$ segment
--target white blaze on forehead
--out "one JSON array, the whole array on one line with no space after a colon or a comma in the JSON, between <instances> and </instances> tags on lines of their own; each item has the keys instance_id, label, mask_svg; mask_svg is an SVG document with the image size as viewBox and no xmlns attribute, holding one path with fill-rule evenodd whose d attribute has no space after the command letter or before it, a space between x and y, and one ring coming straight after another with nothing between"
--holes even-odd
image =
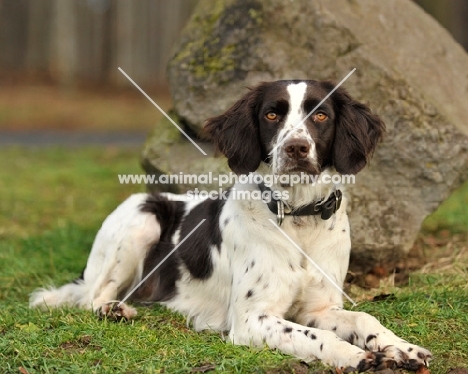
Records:
<instances>
[{"instance_id":1,"label":"white blaze on forehead","mask_svg":"<svg viewBox=\"0 0 468 374\"><path fill-rule=\"evenodd\" d=\"M290 97L290 106L288 114L285 125L286 129L290 129L298 124L304 117L303 106L303 102L305 97L307 86L305 82L294 84L290 84L286 87Z\"/></svg>"},{"instance_id":2,"label":"white blaze on forehead","mask_svg":"<svg viewBox=\"0 0 468 374\"><path fill-rule=\"evenodd\" d=\"M289 95L289 110L283 126L279 131L275 145L271 153L272 155L272 165L274 173L281 173L285 171L284 166L288 158L284 150L284 143L289 139L303 138L309 142L310 148L307 158L313 164L317 164L317 158L315 144L309 132L305 123L301 123L307 115L304 111L304 101L306 97L307 84L304 82L289 84L286 88Z\"/></svg>"}]
</instances>

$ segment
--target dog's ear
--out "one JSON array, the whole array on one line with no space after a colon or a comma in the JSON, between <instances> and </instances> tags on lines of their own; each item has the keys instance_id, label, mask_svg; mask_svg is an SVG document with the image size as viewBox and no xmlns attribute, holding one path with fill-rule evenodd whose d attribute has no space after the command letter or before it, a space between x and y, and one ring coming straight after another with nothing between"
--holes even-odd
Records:
<instances>
[{"instance_id":1,"label":"dog's ear","mask_svg":"<svg viewBox=\"0 0 468 374\"><path fill-rule=\"evenodd\" d=\"M335 105L336 117L336 122L335 137L333 145L333 163L337 171L341 174L355 174L364 168L382 137L385 130L385 124L377 115L373 114L367 106L352 99L344 89L339 88L332 96Z\"/></svg>"},{"instance_id":2,"label":"dog's ear","mask_svg":"<svg viewBox=\"0 0 468 374\"><path fill-rule=\"evenodd\" d=\"M239 175L255 171L258 167L261 161L261 147L259 135L259 128L257 112L257 108L259 89L252 89L224 113L216 117L211 118L206 121L204 129L207 134L213 139L217 147L228 159L228 164L232 171Z\"/></svg>"}]
</instances>

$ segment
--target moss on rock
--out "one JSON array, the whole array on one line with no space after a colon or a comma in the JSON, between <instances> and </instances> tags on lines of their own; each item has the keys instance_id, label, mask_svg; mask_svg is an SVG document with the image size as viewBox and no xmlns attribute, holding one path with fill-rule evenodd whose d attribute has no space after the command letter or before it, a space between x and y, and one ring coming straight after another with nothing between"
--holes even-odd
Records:
<instances>
[{"instance_id":1,"label":"moss on rock","mask_svg":"<svg viewBox=\"0 0 468 374\"><path fill-rule=\"evenodd\" d=\"M258 34L249 32L251 30L257 30L262 23L262 5L256 0L250 0L239 2L232 1L214 1L209 4L203 2L196 11L184 32L177 52L171 61L169 71L173 67L181 68L191 74L192 77L203 84L208 80L213 80L219 83L229 82L233 78L243 76L246 72L242 70L240 61L248 56L249 46L256 44L254 40Z\"/></svg>"}]
</instances>

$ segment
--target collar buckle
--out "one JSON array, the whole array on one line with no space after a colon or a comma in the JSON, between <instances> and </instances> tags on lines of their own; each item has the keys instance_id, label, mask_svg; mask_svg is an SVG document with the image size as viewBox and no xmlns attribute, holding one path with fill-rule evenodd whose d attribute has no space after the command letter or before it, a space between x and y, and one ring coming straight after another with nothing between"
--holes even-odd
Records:
<instances>
[{"instance_id":1,"label":"collar buckle","mask_svg":"<svg viewBox=\"0 0 468 374\"><path fill-rule=\"evenodd\" d=\"M321 212L321 218L324 220L328 220L340 207L342 198L342 194L340 190L336 190L330 195L329 199L322 203L321 206L322 207Z\"/></svg>"},{"instance_id":2,"label":"collar buckle","mask_svg":"<svg viewBox=\"0 0 468 374\"><path fill-rule=\"evenodd\" d=\"M277 222L278 226L281 226L283 222L284 218L284 204L282 200L277 200Z\"/></svg>"},{"instance_id":3,"label":"collar buckle","mask_svg":"<svg viewBox=\"0 0 468 374\"><path fill-rule=\"evenodd\" d=\"M301 216L320 215L321 219L326 220L330 219L339 209L342 201L342 192L338 189L333 191L327 200L320 200L294 210L284 201L273 198L268 201L264 201L270 211L277 216L277 222L278 226L281 226L286 215ZM271 194L271 189L265 186L263 182L257 185L261 192L269 191Z\"/></svg>"}]
</instances>

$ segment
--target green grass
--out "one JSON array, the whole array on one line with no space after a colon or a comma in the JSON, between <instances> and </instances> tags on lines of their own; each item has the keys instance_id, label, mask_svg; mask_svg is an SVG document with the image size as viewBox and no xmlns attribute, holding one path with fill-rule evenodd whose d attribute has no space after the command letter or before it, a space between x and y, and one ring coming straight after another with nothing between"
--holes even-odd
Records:
<instances>
[{"instance_id":1,"label":"green grass","mask_svg":"<svg viewBox=\"0 0 468 374\"><path fill-rule=\"evenodd\" d=\"M140 317L132 323L117 323L99 320L89 312L74 310L57 310L44 314L32 312L23 305L10 307L1 315L0 320L6 331L0 344L0 358L8 363L8 370L14 370L18 367L25 367L30 373L65 372L119 372L159 373L164 368L166 373L187 373L194 368L215 363L217 368L239 373L253 372L251 368L283 365L284 357L276 352L245 347L238 347L226 344L218 334L210 333L198 333L188 330L182 317L173 314L161 307L150 309L139 309Z\"/></svg>"},{"instance_id":2,"label":"green grass","mask_svg":"<svg viewBox=\"0 0 468 374\"><path fill-rule=\"evenodd\" d=\"M413 274L410 279L410 286L401 289L393 290L395 297L381 302L366 302L359 305L357 309L370 313L375 316L386 326L399 335L415 344L430 348L435 358L431 366L431 373L445 373L452 367L468 367L468 291L467 278L466 274ZM467 266L464 271L468 271Z\"/></svg>"},{"instance_id":3,"label":"green grass","mask_svg":"<svg viewBox=\"0 0 468 374\"><path fill-rule=\"evenodd\" d=\"M117 178L118 174L143 172L139 167L138 150L134 149L121 150L111 147L101 149L95 148L9 148L0 150L0 239L20 237L25 237L67 224L74 223L82 227L95 228L112 209L131 193L144 190L144 186L120 185Z\"/></svg>"},{"instance_id":4,"label":"green grass","mask_svg":"<svg viewBox=\"0 0 468 374\"><path fill-rule=\"evenodd\" d=\"M0 155L0 373L108 373L187 373L213 366L220 373L291 373L305 369L292 358L270 350L234 346L224 342L220 334L209 332L197 333L187 328L184 318L159 306L138 309L139 317L130 323L116 323L98 320L91 312L78 310L53 310L43 313L27 308L28 294L38 286L63 283L77 277L85 265L88 253L96 232L105 216L130 193L142 191L144 186L119 185L117 178L118 173L140 173L137 149L95 148L40 148L34 149L2 148ZM362 301L355 309L370 312L401 336L431 349L435 356L431 373L446 373L450 367L468 366L468 308L467 263L462 263L457 274L412 274L409 287L390 290L396 297L379 302ZM461 228L449 222L468 222L468 214L459 208L468 196L467 184L437 212L439 218L429 218L440 227L459 232ZM324 368L319 365L311 365L308 371L313 373Z\"/></svg>"}]
</instances>

